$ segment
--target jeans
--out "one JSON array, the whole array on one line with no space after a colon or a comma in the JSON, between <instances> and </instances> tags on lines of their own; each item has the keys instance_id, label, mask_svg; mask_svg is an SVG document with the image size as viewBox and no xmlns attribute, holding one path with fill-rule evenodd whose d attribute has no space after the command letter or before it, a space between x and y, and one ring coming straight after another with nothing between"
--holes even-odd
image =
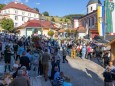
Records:
<instances>
[{"instance_id":1,"label":"jeans","mask_svg":"<svg viewBox=\"0 0 115 86\"><path fill-rule=\"evenodd\" d=\"M63 63L65 63L65 61L68 62L68 59L67 61L66 56L63 56Z\"/></svg>"},{"instance_id":2,"label":"jeans","mask_svg":"<svg viewBox=\"0 0 115 86\"><path fill-rule=\"evenodd\" d=\"M82 59L86 59L85 58L86 53L82 53Z\"/></svg>"}]
</instances>

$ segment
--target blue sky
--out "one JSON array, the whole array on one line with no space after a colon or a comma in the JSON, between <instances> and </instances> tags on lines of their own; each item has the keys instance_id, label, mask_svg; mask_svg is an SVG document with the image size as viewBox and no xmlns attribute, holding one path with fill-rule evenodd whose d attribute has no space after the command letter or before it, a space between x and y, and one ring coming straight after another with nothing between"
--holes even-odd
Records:
<instances>
[{"instance_id":1,"label":"blue sky","mask_svg":"<svg viewBox=\"0 0 115 86\"><path fill-rule=\"evenodd\" d=\"M48 11L51 16L62 16L70 14L86 14L86 10L87 10L86 6L89 0L15 0L18 1L22 2L31 7L34 8L34 7L39 9L41 13L45 11ZM12 1L16 1L14 0L0 0L0 3L8 3ZM101 0L102 3L104 0Z\"/></svg>"}]
</instances>

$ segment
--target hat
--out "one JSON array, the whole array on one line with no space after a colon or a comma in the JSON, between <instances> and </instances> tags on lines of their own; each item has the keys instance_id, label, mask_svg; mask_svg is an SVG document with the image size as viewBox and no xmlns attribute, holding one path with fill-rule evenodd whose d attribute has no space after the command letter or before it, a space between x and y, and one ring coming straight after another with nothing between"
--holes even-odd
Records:
<instances>
[{"instance_id":1,"label":"hat","mask_svg":"<svg viewBox=\"0 0 115 86\"><path fill-rule=\"evenodd\" d=\"M21 70L26 70L26 68L27 67L23 66L22 65Z\"/></svg>"},{"instance_id":2,"label":"hat","mask_svg":"<svg viewBox=\"0 0 115 86\"><path fill-rule=\"evenodd\" d=\"M13 66L14 68L18 68L18 64L14 64Z\"/></svg>"}]
</instances>

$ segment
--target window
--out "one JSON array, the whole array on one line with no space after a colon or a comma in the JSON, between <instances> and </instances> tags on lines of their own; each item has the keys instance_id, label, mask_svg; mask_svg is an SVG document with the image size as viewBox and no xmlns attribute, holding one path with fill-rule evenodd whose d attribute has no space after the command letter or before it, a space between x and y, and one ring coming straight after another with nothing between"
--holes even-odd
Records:
<instances>
[{"instance_id":1,"label":"window","mask_svg":"<svg viewBox=\"0 0 115 86\"><path fill-rule=\"evenodd\" d=\"M3 12L6 13L6 10Z\"/></svg>"},{"instance_id":2,"label":"window","mask_svg":"<svg viewBox=\"0 0 115 86\"><path fill-rule=\"evenodd\" d=\"M22 21L24 21L24 17L22 17Z\"/></svg>"},{"instance_id":3,"label":"window","mask_svg":"<svg viewBox=\"0 0 115 86\"><path fill-rule=\"evenodd\" d=\"M34 17L36 17L36 14L34 14Z\"/></svg>"},{"instance_id":4,"label":"window","mask_svg":"<svg viewBox=\"0 0 115 86\"><path fill-rule=\"evenodd\" d=\"M94 21L95 23L94 18L94 17L92 17L92 25L94 25Z\"/></svg>"},{"instance_id":5,"label":"window","mask_svg":"<svg viewBox=\"0 0 115 86\"><path fill-rule=\"evenodd\" d=\"M89 19L89 27L90 25L90 17Z\"/></svg>"},{"instance_id":6,"label":"window","mask_svg":"<svg viewBox=\"0 0 115 86\"><path fill-rule=\"evenodd\" d=\"M93 10L91 6L91 12Z\"/></svg>"},{"instance_id":7,"label":"window","mask_svg":"<svg viewBox=\"0 0 115 86\"><path fill-rule=\"evenodd\" d=\"M18 20L18 16L15 16L15 20Z\"/></svg>"},{"instance_id":8,"label":"window","mask_svg":"<svg viewBox=\"0 0 115 86\"><path fill-rule=\"evenodd\" d=\"M22 15L26 14L24 13L26 12L22 12Z\"/></svg>"},{"instance_id":9,"label":"window","mask_svg":"<svg viewBox=\"0 0 115 86\"><path fill-rule=\"evenodd\" d=\"M10 13L10 10L8 10L8 13Z\"/></svg>"},{"instance_id":10,"label":"window","mask_svg":"<svg viewBox=\"0 0 115 86\"><path fill-rule=\"evenodd\" d=\"M19 13L17 12L19 11L15 10L15 14Z\"/></svg>"},{"instance_id":11,"label":"window","mask_svg":"<svg viewBox=\"0 0 115 86\"><path fill-rule=\"evenodd\" d=\"M18 23L15 23L15 27L17 27Z\"/></svg>"},{"instance_id":12,"label":"window","mask_svg":"<svg viewBox=\"0 0 115 86\"><path fill-rule=\"evenodd\" d=\"M28 13L28 16L31 16L31 13Z\"/></svg>"},{"instance_id":13,"label":"window","mask_svg":"<svg viewBox=\"0 0 115 86\"><path fill-rule=\"evenodd\" d=\"M31 18L28 18L29 21Z\"/></svg>"}]
</instances>

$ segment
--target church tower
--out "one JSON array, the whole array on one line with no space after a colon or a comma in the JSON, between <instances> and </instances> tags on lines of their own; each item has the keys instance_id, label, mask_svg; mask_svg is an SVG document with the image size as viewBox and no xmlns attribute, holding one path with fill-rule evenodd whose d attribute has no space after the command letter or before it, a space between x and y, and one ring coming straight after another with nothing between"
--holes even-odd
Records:
<instances>
[{"instance_id":1,"label":"church tower","mask_svg":"<svg viewBox=\"0 0 115 86\"><path fill-rule=\"evenodd\" d=\"M96 10L97 10L97 6L100 5L101 5L101 1L99 0L89 0L87 7L87 12L88 14Z\"/></svg>"}]
</instances>

